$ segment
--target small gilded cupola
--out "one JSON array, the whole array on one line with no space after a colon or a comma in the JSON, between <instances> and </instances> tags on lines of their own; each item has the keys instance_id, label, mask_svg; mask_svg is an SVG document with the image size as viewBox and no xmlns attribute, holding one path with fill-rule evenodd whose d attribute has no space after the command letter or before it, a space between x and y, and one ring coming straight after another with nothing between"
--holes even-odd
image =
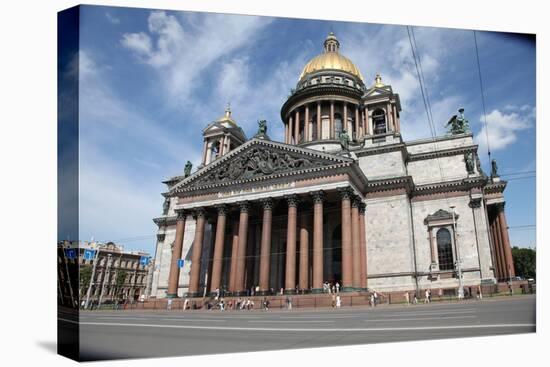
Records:
<instances>
[{"instance_id":1,"label":"small gilded cupola","mask_svg":"<svg viewBox=\"0 0 550 367\"><path fill-rule=\"evenodd\" d=\"M204 142L203 147L202 162L199 168L201 168L221 157L242 144L246 141L246 135L242 129L232 117L232 113L229 103L226 108L223 116L207 125L207 126L203 131L203 138Z\"/></svg>"}]
</instances>

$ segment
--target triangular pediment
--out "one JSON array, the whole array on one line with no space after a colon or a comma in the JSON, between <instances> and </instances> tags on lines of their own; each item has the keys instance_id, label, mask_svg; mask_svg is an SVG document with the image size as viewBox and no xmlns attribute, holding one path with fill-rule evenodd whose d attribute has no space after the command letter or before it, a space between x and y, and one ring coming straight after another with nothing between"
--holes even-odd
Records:
<instances>
[{"instance_id":1,"label":"triangular pediment","mask_svg":"<svg viewBox=\"0 0 550 367\"><path fill-rule=\"evenodd\" d=\"M223 130L223 126L222 125L221 127L219 123L214 123L210 125L204 130L205 133L214 131Z\"/></svg>"},{"instance_id":2,"label":"triangular pediment","mask_svg":"<svg viewBox=\"0 0 550 367\"><path fill-rule=\"evenodd\" d=\"M386 89L386 87L382 87L378 88L379 87L373 87L365 93L364 97L371 97L385 95L391 95L392 93L391 89Z\"/></svg>"},{"instance_id":3,"label":"triangular pediment","mask_svg":"<svg viewBox=\"0 0 550 367\"><path fill-rule=\"evenodd\" d=\"M424 221L427 223L440 220L452 220L453 216L453 213L445 210L444 209L440 209L438 210L432 214L427 216ZM455 221L458 217L457 213L455 214Z\"/></svg>"},{"instance_id":4,"label":"triangular pediment","mask_svg":"<svg viewBox=\"0 0 550 367\"><path fill-rule=\"evenodd\" d=\"M172 193L187 191L191 191L220 186L231 186L241 184L245 182L269 180L286 176L300 175L309 172L314 172L348 166L354 163L353 159L325 153L276 142L258 139L252 139L226 155L203 168L173 187Z\"/></svg>"}]
</instances>

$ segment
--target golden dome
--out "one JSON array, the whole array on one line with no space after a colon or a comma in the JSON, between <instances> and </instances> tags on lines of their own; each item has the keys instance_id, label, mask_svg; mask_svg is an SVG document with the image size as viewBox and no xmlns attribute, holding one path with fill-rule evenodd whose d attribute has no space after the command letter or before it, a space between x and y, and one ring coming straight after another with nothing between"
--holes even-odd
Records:
<instances>
[{"instance_id":1,"label":"golden dome","mask_svg":"<svg viewBox=\"0 0 550 367\"><path fill-rule=\"evenodd\" d=\"M334 70L343 71L353 75L364 81L363 77L355 64L349 59L338 52L339 48L339 43L334 34L331 32L325 41L325 52L311 59L305 66L299 78L301 81L306 75L323 70Z\"/></svg>"}]
</instances>

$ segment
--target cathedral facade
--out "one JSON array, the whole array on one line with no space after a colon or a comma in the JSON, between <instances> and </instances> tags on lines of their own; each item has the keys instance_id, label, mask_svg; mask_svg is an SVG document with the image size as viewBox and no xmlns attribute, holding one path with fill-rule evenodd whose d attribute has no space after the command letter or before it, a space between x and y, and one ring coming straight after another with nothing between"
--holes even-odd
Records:
<instances>
[{"instance_id":1,"label":"cathedral facade","mask_svg":"<svg viewBox=\"0 0 550 367\"><path fill-rule=\"evenodd\" d=\"M227 108L224 116L208 125L203 131L204 144L201 164L193 174L189 163L184 174L167 179L163 215L153 220L158 226L152 294L157 298L208 295L223 289L227 295L242 295L252 289L257 294L322 292L324 282L338 283L343 291L361 292L374 289L384 292L426 289L456 289L459 285L474 286L506 280L515 276L504 208L505 181L500 180L494 166L490 177L482 171L474 142L462 109L449 122L451 129L445 136L407 142L401 137L400 97L378 75L369 87L355 64L340 53L340 43L331 32L324 42L324 51L306 64L295 88L281 108L281 119L285 129L284 142L269 139L266 123L261 120L257 135L248 139Z\"/></svg>"}]
</instances>

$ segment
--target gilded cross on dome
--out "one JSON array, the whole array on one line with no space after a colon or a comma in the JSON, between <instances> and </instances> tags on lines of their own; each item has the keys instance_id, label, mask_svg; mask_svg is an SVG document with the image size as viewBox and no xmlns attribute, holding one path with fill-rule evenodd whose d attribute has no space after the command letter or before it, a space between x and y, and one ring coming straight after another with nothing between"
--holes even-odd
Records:
<instances>
[{"instance_id":1,"label":"gilded cross on dome","mask_svg":"<svg viewBox=\"0 0 550 367\"><path fill-rule=\"evenodd\" d=\"M375 85L373 86L378 87L382 87L385 85L382 83L382 79L379 72L378 74L377 72L375 79Z\"/></svg>"},{"instance_id":2,"label":"gilded cross on dome","mask_svg":"<svg viewBox=\"0 0 550 367\"><path fill-rule=\"evenodd\" d=\"M225 116L226 118L230 118L231 114L230 103L229 101L227 104L227 106L225 110Z\"/></svg>"}]
</instances>

